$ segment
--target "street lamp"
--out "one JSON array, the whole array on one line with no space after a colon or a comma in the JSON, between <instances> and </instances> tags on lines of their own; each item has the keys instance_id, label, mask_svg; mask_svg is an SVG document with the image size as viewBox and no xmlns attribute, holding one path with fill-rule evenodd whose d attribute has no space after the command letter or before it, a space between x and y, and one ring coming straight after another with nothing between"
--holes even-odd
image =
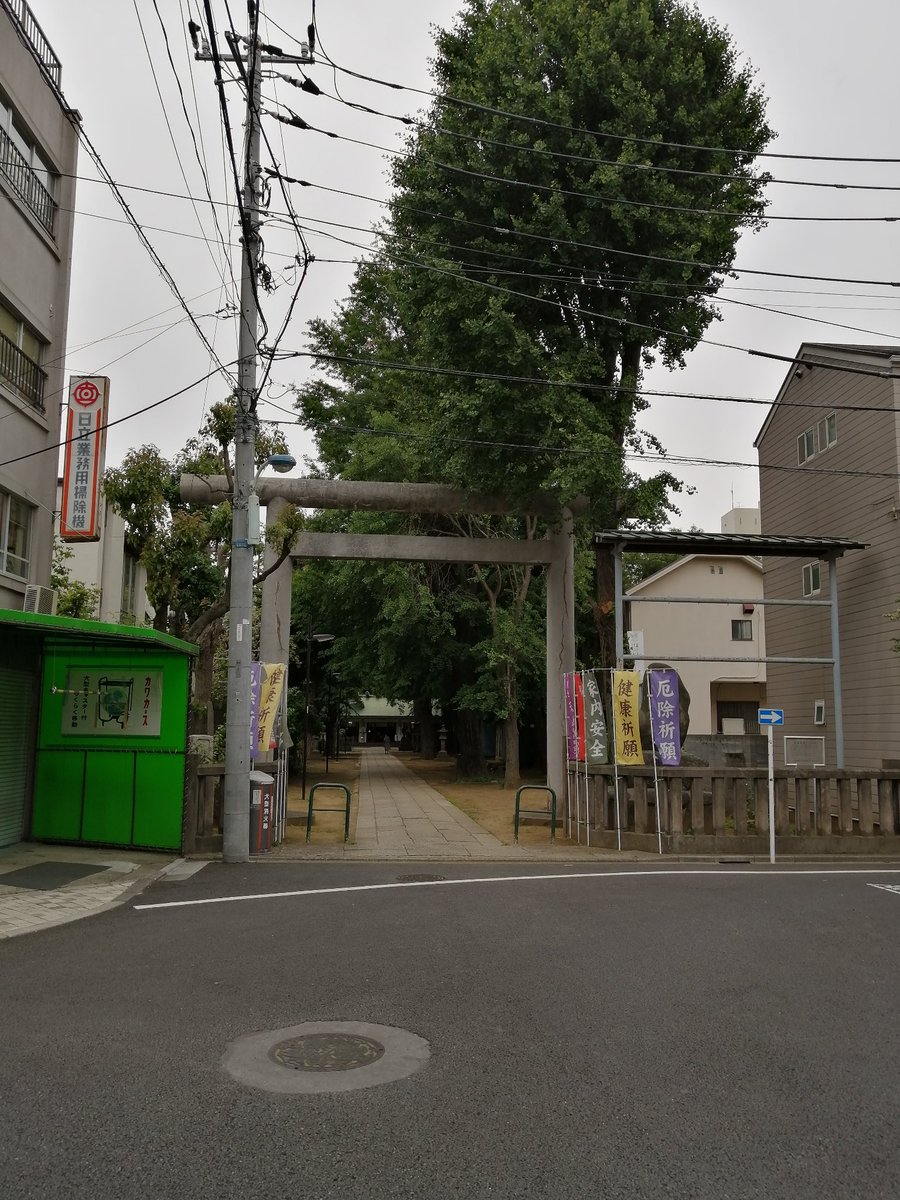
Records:
<instances>
[{"instance_id":1,"label":"street lamp","mask_svg":"<svg viewBox=\"0 0 900 1200\"><path fill-rule=\"evenodd\" d=\"M306 638L306 666L302 764L301 787L302 802L306 801L306 789L309 723L312 647L314 643L321 645L328 644L334 640L335 635L324 633L313 633L310 628Z\"/></svg>"},{"instance_id":2,"label":"street lamp","mask_svg":"<svg viewBox=\"0 0 900 1200\"><path fill-rule=\"evenodd\" d=\"M288 453L271 454L260 467L250 484L250 471L239 470L237 451L233 493L232 550L230 575L225 766L223 816L223 861L228 862L248 862L249 858L251 680L253 587L253 555L260 542L259 500L255 489L261 473L268 465L281 474L296 466L296 460ZM242 443L239 447L243 455L246 448Z\"/></svg>"}]
</instances>

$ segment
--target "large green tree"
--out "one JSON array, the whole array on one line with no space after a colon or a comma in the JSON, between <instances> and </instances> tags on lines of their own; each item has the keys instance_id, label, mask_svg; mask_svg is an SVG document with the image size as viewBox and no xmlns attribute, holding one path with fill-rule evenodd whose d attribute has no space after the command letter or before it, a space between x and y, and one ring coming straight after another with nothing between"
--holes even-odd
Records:
<instances>
[{"instance_id":1,"label":"large green tree","mask_svg":"<svg viewBox=\"0 0 900 1200\"><path fill-rule=\"evenodd\" d=\"M436 479L479 490L496 491L525 507L537 488L552 492L564 503L581 494L590 499L584 527L665 520L680 483L666 470L647 480L628 468L626 455L657 444L640 431L642 372L654 358L678 368L717 315L713 296L733 264L739 235L763 223L765 178L752 164L770 137L761 92L726 31L676 0L467 0L454 27L438 33L433 69L437 94L393 168L394 193L373 259L359 268L348 299L332 320L311 323L312 344L329 379L316 381L299 394L302 418L316 429L325 470L346 477ZM611 566L601 561L594 596L595 657L608 664L612 656ZM508 578L496 593L504 615L495 624L496 645L519 646L515 582ZM508 656L501 666L508 678L518 663ZM437 370L416 375L403 365ZM495 582L482 595L490 607Z\"/></svg>"}]
</instances>

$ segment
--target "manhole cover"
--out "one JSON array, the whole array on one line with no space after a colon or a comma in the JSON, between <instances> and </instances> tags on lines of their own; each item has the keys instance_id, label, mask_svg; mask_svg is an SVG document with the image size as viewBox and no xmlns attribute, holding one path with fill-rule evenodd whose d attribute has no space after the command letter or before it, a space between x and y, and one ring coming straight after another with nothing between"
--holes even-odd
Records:
<instances>
[{"instance_id":1,"label":"manhole cover","mask_svg":"<svg viewBox=\"0 0 900 1200\"><path fill-rule=\"evenodd\" d=\"M350 1070L367 1066L381 1058L385 1052L384 1045L372 1039L356 1035L336 1033L318 1033L302 1035L279 1043L270 1051L270 1057L282 1066L302 1071L325 1072Z\"/></svg>"},{"instance_id":2,"label":"manhole cover","mask_svg":"<svg viewBox=\"0 0 900 1200\"><path fill-rule=\"evenodd\" d=\"M221 1064L235 1080L245 1085L273 1093L298 1096L359 1090L403 1079L416 1073L428 1063L430 1051L427 1041L411 1032L394 1027L362 1022L339 1021L335 1022L313 1022L245 1035L229 1043Z\"/></svg>"},{"instance_id":3,"label":"manhole cover","mask_svg":"<svg viewBox=\"0 0 900 1200\"><path fill-rule=\"evenodd\" d=\"M444 881L446 877L435 874L421 874L405 874L397 876L397 880L403 882L418 883L435 882Z\"/></svg>"}]
</instances>

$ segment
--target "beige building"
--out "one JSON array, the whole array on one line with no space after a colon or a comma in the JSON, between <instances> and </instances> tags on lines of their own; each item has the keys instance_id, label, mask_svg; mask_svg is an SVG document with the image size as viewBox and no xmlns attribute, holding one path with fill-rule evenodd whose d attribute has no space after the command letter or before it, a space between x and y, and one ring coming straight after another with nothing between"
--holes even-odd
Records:
<instances>
[{"instance_id":1,"label":"beige building","mask_svg":"<svg viewBox=\"0 0 900 1200\"><path fill-rule=\"evenodd\" d=\"M728 659L761 659L766 657L766 631L763 607L763 572L760 560L744 555L706 555L698 553L684 556L630 589L627 596L630 611L629 636L632 651L641 656L635 659L635 669L642 671L652 662L666 662L677 668L690 696L690 735L758 733L757 709L766 702L766 664L758 662L735 662ZM722 518L723 533L759 533L759 514L757 509L737 509ZM684 603L689 598L729 600L733 603ZM651 598L673 597L682 598L674 603L641 603ZM684 661L692 658L713 659L721 655L721 661Z\"/></svg>"},{"instance_id":2,"label":"beige building","mask_svg":"<svg viewBox=\"0 0 900 1200\"><path fill-rule=\"evenodd\" d=\"M0 607L22 609L26 584L49 585L53 539L58 455L55 446L60 438L60 403L64 395L64 364L77 155L76 115L66 111L59 92L61 65L24 0L0 0L0 261L0 472Z\"/></svg>"},{"instance_id":3,"label":"beige building","mask_svg":"<svg viewBox=\"0 0 900 1200\"><path fill-rule=\"evenodd\" d=\"M831 345L803 344L756 439L760 465L763 534L849 538L867 544L867 549L850 551L837 562L836 573L846 766L876 768L900 758L900 659L891 646L900 629L886 617L900 605L900 346ZM769 664L770 702L785 709L785 733L802 737L824 737L826 764L836 765L835 706L831 665L803 666ZM771 606L767 614L767 639L772 656L831 657L830 608L822 604L807 608ZM829 600L829 567L825 561L765 558L764 563L765 595L773 599L804 598L819 602ZM775 738L780 762L783 740Z\"/></svg>"},{"instance_id":4,"label":"beige building","mask_svg":"<svg viewBox=\"0 0 900 1200\"><path fill-rule=\"evenodd\" d=\"M95 542L78 542L68 544L73 556L66 563L70 579L79 581L92 588L98 588L100 595L94 618L103 622L141 625L153 623L154 610L147 598L147 573L142 563L126 546L126 521L108 506L104 505L100 538ZM60 508L61 485L57 486L57 515Z\"/></svg>"}]
</instances>

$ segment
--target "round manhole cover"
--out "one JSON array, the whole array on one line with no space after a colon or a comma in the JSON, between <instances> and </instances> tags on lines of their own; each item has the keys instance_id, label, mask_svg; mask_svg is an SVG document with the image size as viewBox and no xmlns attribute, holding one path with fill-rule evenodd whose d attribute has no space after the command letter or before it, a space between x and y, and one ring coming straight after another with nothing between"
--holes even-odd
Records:
<instances>
[{"instance_id":1,"label":"round manhole cover","mask_svg":"<svg viewBox=\"0 0 900 1200\"><path fill-rule=\"evenodd\" d=\"M415 874L405 874L397 876L397 880L401 882L421 883L445 881L446 877L435 874L413 873Z\"/></svg>"},{"instance_id":2,"label":"round manhole cover","mask_svg":"<svg viewBox=\"0 0 900 1200\"><path fill-rule=\"evenodd\" d=\"M394 1027L364 1022L312 1022L244 1035L228 1044L221 1065L239 1083L273 1093L298 1096L359 1090L403 1079L416 1073L428 1063L430 1053L427 1041L411 1032Z\"/></svg>"},{"instance_id":3,"label":"round manhole cover","mask_svg":"<svg viewBox=\"0 0 900 1200\"><path fill-rule=\"evenodd\" d=\"M277 1044L270 1050L269 1055L274 1061L285 1067L300 1071L315 1072L327 1072L351 1070L367 1066L379 1060L385 1053L384 1045L372 1039L357 1035L337 1033L314 1033L288 1039Z\"/></svg>"}]
</instances>

